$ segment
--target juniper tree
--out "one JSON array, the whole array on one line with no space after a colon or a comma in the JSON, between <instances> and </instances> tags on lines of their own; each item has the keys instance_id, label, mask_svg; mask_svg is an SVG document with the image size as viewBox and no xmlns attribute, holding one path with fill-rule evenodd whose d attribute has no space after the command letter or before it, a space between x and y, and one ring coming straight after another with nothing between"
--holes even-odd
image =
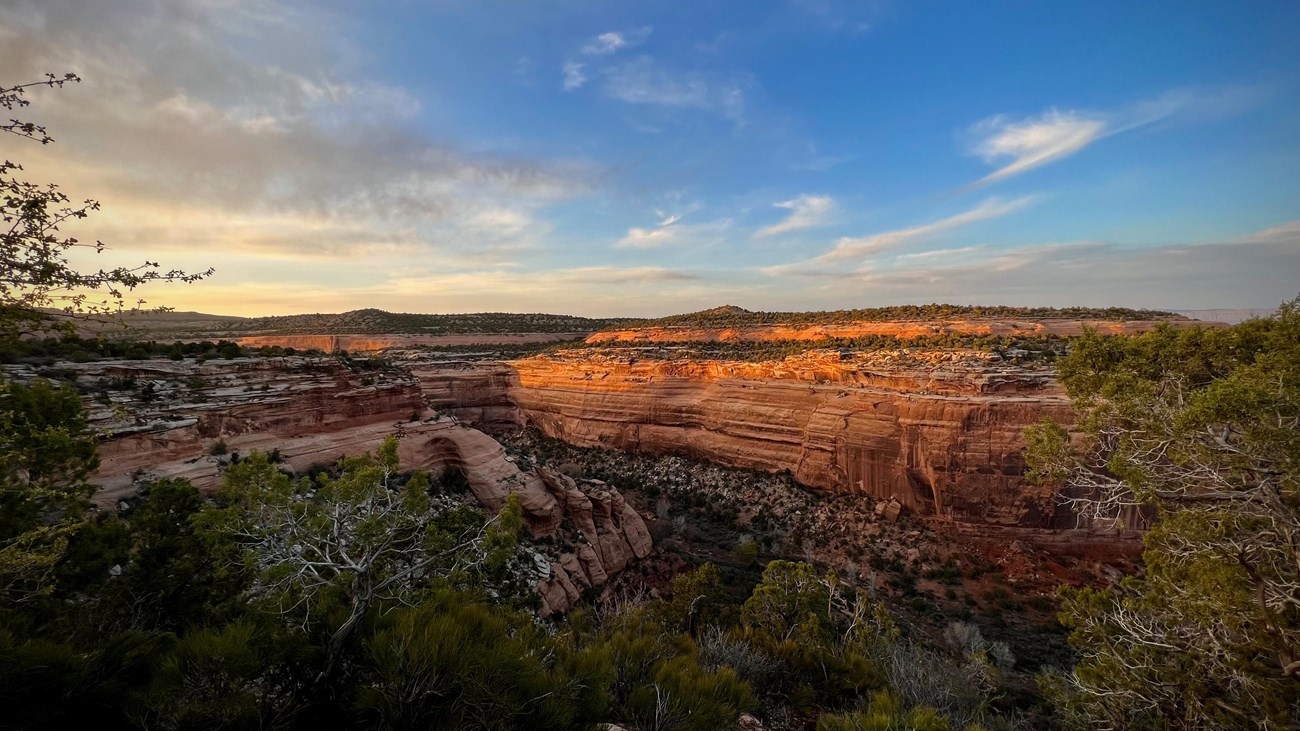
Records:
<instances>
[{"instance_id":1,"label":"juniper tree","mask_svg":"<svg viewBox=\"0 0 1300 731\"><path fill-rule=\"evenodd\" d=\"M66 550L69 538L78 526L91 487L85 482L96 466L93 437L87 434L85 418L76 393L39 384L30 387L9 383L0 376L0 593L13 602L48 593L53 589L52 569ZM61 231L67 223L86 218L100 207L94 199L75 203L55 184L40 184L19 178L23 166L7 158L0 158L0 340L11 340L23 334L51 329L72 332L75 319L126 310L126 294L145 284L160 281L193 282L210 274L162 270L156 262L84 272L76 270L67 257L77 247L103 252L104 243L86 244ZM0 88L0 108L16 116L30 104L29 93L41 87L56 88L81 81L74 73ZM13 117L0 125L0 138L47 145L54 141L45 126Z\"/></svg>"},{"instance_id":2,"label":"juniper tree","mask_svg":"<svg viewBox=\"0 0 1300 731\"><path fill-rule=\"evenodd\" d=\"M101 209L98 201L89 198L75 203L57 184L32 182L19 177L23 165L5 157L0 162L0 258L0 337L53 329L73 332L76 318L109 315L143 306L143 300L128 302L127 295L146 283L162 281L193 282L212 274L212 269L198 273L162 269L157 262L146 261L134 266L120 266L92 271L78 271L67 258L74 249L85 248L101 254L107 248L103 242L87 243L64 233L62 228ZM0 108L13 115L31 105L30 92L41 87L56 88L81 81L74 73L61 76L50 74L43 80L0 88ZM46 127L29 120L14 118L0 124L0 131L23 140L47 145L54 141Z\"/></svg>"},{"instance_id":3,"label":"juniper tree","mask_svg":"<svg viewBox=\"0 0 1300 731\"><path fill-rule=\"evenodd\" d=\"M419 472L400 482L396 438L389 436L375 455L344 459L339 477L289 478L259 452L230 467L218 497L229 506L213 515L211 530L232 537L243 549L242 558L256 574L252 595L283 616L307 626L326 626L327 654L322 680L333 674L358 624L381 603L411 603L434 579L454 584L471 576L476 584L502 572L515 553L516 537L522 524L519 503L513 496L493 521L452 498L430 499L428 477Z\"/></svg>"},{"instance_id":4,"label":"juniper tree","mask_svg":"<svg viewBox=\"0 0 1300 731\"><path fill-rule=\"evenodd\" d=\"M1056 423L1045 423L1031 430L1029 457L1036 479L1061 484L1079 511L1094 521L1121 522L1141 509L1154 513L1156 524L1145 536L1144 575L1127 577L1115 588L1063 590L1062 621L1073 630L1072 642L1083 658L1067 680L1068 704L1082 725L1097 728L1289 728L1300 722L1300 299L1281 306L1275 317L1226 328L1163 329L1133 338L1085 335L1060 364L1060 376L1080 412L1077 439Z\"/></svg>"}]
</instances>

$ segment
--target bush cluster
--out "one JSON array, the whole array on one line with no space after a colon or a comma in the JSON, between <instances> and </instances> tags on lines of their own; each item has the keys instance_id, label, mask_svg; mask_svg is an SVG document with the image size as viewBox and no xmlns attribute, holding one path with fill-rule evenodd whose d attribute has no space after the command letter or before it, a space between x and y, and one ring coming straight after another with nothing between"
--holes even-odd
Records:
<instances>
[{"instance_id":1,"label":"bush cluster","mask_svg":"<svg viewBox=\"0 0 1300 731\"><path fill-rule=\"evenodd\" d=\"M165 342L99 338L94 339L75 337L33 339L0 339L0 363L49 366L61 360L80 363L119 359L142 360L163 357L173 360L195 358L203 360L248 357L278 357L300 355L324 355L320 350L299 350L277 346L249 348L229 340L187 342L177 341L170 343Z\"/></svg>"},{"instance_id":2,"label":"bush cluster","mask_svg":"<svg viewBox=\"0 0 1300 731\"><path fill-rule=\"evenodd\" d=\"M971 350L998 354L1013 361L1052 361L1068 350L1068 339L1055 335L989 335L949 333L909 337L899 337L888 335L871 335L852 338L829 338L814 340L731 341L719 342L689 341L657 341L649 346L638 346L623 342L610 342L583 346L589 350L626 353L633 357L650 360L670 360L688 357L699 359L762 362L774 361L815 351L838 352L841 356L882 351L917 351ZM571 344L549 344L546 350L552 352L572 348Z\"/></svg>"}]
</instances>

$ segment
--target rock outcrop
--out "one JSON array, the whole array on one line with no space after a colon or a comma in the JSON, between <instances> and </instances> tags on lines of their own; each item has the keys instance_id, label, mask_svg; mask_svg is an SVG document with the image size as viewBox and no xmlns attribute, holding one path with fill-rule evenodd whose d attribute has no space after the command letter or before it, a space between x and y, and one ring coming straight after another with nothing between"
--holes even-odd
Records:
<instances>
[{"instance_id":1,"label":"rock outcrop","mask_svg":"<svg viewBox=\"0 0 1300 731\"><path fill-rule=\"evenodd\" d=\"M287 357L222 360L205 362L152 360L66 364L63 369L83 391L92 427L102 434L95 501L106 507L133 493L140 479L183 477L205 492L217 488L229 452L275 451L286 466L298 471L348 455L374 450L389 434L399 434L399 458L403 468L440 471L452 466L462 469L475 499L490 512L498 512L512 493L519 502L524 522L534 538L552 539L543 550L548 573L537 583L544 617L568 610L589 589L599 589L631 563L648 556L653 548L645 522L614 488L595 481L578 482L542 467L522 472L494 438L455 419L439 415L426 408L420 382L405 370L354 371L332 358ZM36 375L28 369L8 367L9 374L22 379Z\"/></svg>"},{"instance_id":2,"label":"rock outcrop","mask_svg":"<svg viewBox=\"0 0 1300 731\"><path fill-rule=\"evenodd\" d=\"M580 483L545 466L522 472L505 453L501 445L486 434L449 419L439 419L437 429L422 428L402 441L400 454L410 453L425 466L455 466L462 469L477 500L491 511L498 511L512 493L520 503L524 521L534 538L558 538L549 554L549 575L536 584L542 602L541 615L545 617L564 612L579 602L585 590L600 588L631 563L649 556L653 545L643 517L628 505L621 494L599 481L585 480Z\"/></svg>"},{"instance_id":3,"label":"rock outcrop","mask_svg":"<svg viewBox=\"0 0 1300 731\"><path fill-rule=\"evenodd\" d=\"M98 502L115 505L116 497L133 491L137 475L186 477L202 489L213 489L219 481L218 460L211 454L220 442L228 451L279 450L288 462L300 467L371 449L399 423L423 416L426 411L417 379L400 370L352 370L333 358L285 357L198 361L128 360L60 364L59 369L83 393L91 428L101 433ZM24 377L23 369L10 368L15 376Z\"/></svg>"}]
</instances>

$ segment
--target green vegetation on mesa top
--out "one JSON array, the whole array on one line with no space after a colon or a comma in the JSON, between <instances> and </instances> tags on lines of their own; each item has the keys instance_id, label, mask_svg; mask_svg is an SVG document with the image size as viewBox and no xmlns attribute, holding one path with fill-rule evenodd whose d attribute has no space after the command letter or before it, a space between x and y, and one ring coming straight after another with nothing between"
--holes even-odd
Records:
<instances>
[{"instance_id":1,"label":"green vegetation on mesa top","mask_svg":"<svg viewBox=\"0 0 1300 731\"><path fill-rule=\"evenodd\" d=\"M306 314L249 318L208 315L200 313L144 312L125 313L121 318L102 318L98 321L77 322L77 327L82 336L153 336L160 339L174 338L304 334L416 334L420 335L510 333L580 333L593 332L617 323L636 323L625 318L595 318L543 313L486 313L440 314L396 313L371 308L333 314Z\"/></svg>"},{"instance_id":2,"label":"green vegetation on mesa top","mask_svg":"<svg viewBox=\"0 0 1300 731\"><path fill-rule=\"evenodd\" d=\"M395 333L428 334L455 333L584 332L595 331L626 320L609 318L589 318L576 316L538 313L492 313L436 314L395 313L377 309L363 309L337 314L311 314L254 318L238 323L241 329L287 333L299 332L328 334L339 333Z\"/></svg>"},{"instance_id":3,"label":"green vegetation on mesa top","mask_svg":"<svg viewBox=\"0 0 1300 731\"><path fill-rule=\"evenodd\" d=\"M1068 308L985 306L931 304L814 312L757 312L729 306L654 319L630 318L592 318L560 314L495 312L452 314L397 313L371 308L339 313L320 313L248 318L207 315L199 313L129 313L119 320L77 323L83 336L149 335L156 339L233 337L259 335L413 334L418 335L519 333L582 333L644 327L732 327L772 324L805 325L879 321L932 321L967 318L1004 318L1026 320L1053 318L1115 320L1186 319L1172 312L1118 308Z\"/></svg>"},{"instance_id":4,"label":"green vegetation on mesa top","mask_svg":"<svg viewBox=\"0 0 1300 731\"><path fill-rule=\"evenodd\" d=\"M755 363L776 361L814 351L839 351L843 354L904 350L932 351L945 350L970 350L995 353L1016 361L1051 360L1067 351L1067 338L1053 334L991 335L960 333L948 333L910 337L898 337L890 335L870 335L851 338L828 338L813 340L733 341L717 342L703 341L609 342L582 344L578 348L604 352L634 353L637 358L647 360L674 360L682 358L705 360L729 360ZM539 344L537 352L555 352L575 348L572 342Z\"/></svg>"},{"instance_id":5,"label":"green vegetation on mesa top","mask_svg":"<svg viewBox=\"0 0 1300 731\"><path fill-rule=\"evenodd\" d=\"M930 304L926 305L906 305L846 310L801 312L774 312L752 311L729 305L696 312L636 322L636 327L730 327L752 325L791 324L832 324L856 322L907 321L925 321L964 318L1010 318L1028 320L1052 318L1109 320L1118 321L1164 319L1187 319L1173 312L1112 307L1103 308L1073 307L1060 308ZM628 320L618 324L625 327L634 326Z\"/></svg>"}]
</instances>

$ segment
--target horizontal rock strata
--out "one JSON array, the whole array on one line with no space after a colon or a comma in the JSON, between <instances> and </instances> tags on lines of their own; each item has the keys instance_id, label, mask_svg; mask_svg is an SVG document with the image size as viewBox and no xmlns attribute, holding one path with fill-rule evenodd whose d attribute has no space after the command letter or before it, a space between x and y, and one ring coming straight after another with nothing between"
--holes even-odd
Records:
<instances>
[{"instance_id":1,"label":"horizontal rock strata","mask_svg":"<svg viewBox=\"0 0 1300 731\"><path fill-rule=\"evenodd\" d=\"M1047 417L1069 422L1072 416L1068 400L1047 370L1034 371L997 362L992 355L968 353L930 354L885 353L847 360L834 353L820 353L774 363L670 362L595 355L580 357L539 357L511 362L518 380L508 393L523 418L549 435L577 445L689 455L735 467L772 471L789 470L799 482L813 487L897 500L916 512L962 523L1030 528L1073 528L1074 518L1062 510L1052 489L1031 486L1024 478L1022 429Z\"/></svg>"},{"instance_id":2,"label":"horizontal rock strata","mask_svg":"<svg viewBox=\"0 0 1300 731\"><path fill-rule=\"evenodd\" d=\"M355 371L330 358L289 357L207 361L109 361L61 366L83 392L91 424L102 436L99 449L102 465L92 480L100 487L94 498L101 506L111 506L135 492L140 480L184 477L205 493L216 489L230 452L275 451L286 466L301 472L318 463L331 463L341 456L373 451L390 433L399 435L399 458L403 468L438 472L451 466L462 469L476 500L492 513L498 512L512 493L518 498L526 527L535 538L558 538L542 553L546 576L536 582L544 617L568 610L587 589L599 589L633 562L648 556L653 546L644 521L614 488L592 480L579 483L544 468L522 472L489 435L427 409L419 380L402 370ZM29 369L7 366L8 375L22 379L36 375ZM473 413L481 418L492 414L480 408Z\"/></svg>"},{"instance_id":3,"label":"horizontal rock strata","mask_svg":"<svg viewBox=\"0 0 1300 731\"><path fill-rule=\"evenodd\" d=\"M468 361L443 360L439 361L416 361L405 367L419 382L425 402L431 408L485 428L502 428L522 425L522 415L510 398L510 389L518 384L516 370L508 364L496 361Z\"/></svg>"}]
</instances>

